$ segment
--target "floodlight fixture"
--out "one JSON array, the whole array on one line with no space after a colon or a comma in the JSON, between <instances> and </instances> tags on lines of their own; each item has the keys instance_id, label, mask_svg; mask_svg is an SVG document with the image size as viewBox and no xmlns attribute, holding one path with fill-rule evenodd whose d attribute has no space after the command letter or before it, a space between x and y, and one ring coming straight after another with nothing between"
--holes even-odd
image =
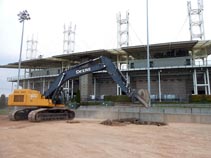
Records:
<instances>
[{"instance_id":1,"label":"floodlight fixture","mask_svg":"<svg viewBox=\"0 0 211 158\"><path fill-rule=\"evenodd\" d=\"M25 20L30 20L30 16L27 10L25 10L23 11L18 14L19 18L19 22L21 23Z\"/></svg>"}]
</instances>

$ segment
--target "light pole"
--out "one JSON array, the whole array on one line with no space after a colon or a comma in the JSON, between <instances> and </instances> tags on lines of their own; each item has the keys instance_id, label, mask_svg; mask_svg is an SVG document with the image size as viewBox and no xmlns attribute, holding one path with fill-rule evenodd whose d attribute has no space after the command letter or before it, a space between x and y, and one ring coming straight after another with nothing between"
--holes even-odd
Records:
<instances>
[{"instance_id":1,"label":"light pole","mask_svg":"<svg viewBox=\"0 0 211 158\"><path fill-rule=\"evenodd\" d=\"M149 98L150 96L151 95L151 91L150 76L150 57L149 42L149 27L148 12L148 0L146 0L146 16L147 30L147 84L148 86ZM149 106L151 106L151 98L150 98L149 99Z\"/></svg>"},{"instance_id":2,"label":"light pole","mask_svg":"<svg viewBox=\"0 0 211 158\"><path fill-rule=\"evenodd\" d=\"M30 20L30 17L28 12L26 11L28 10L25 10L23 11L18 14L19 18L19 22L22 23L23 23L22 28L21 42L20 49L19 61L18 68L18 76L17 85L17 89L19 89L20 75L21 64L22 52L23 39L24 33L24 21L26 20Z\"/></svg>"}]
</instances>

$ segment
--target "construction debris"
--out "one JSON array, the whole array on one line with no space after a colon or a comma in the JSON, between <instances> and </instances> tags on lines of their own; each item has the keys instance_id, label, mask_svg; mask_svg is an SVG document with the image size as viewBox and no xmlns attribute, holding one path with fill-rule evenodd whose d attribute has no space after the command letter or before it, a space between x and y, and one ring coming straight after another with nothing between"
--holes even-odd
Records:
<instances>
[{"instance_id":1,"label":"construction debris","mask_svg":"<svg viewBox=\"0 0 211 158\"><path fill-rule=\"evenodd\" d=\"M74 120L67 120L66 123L72 123L70 124L75 123L80 123L80 121Z\"/></svg>"},{"instance_id":2,"label":"construction debris","mask_svg":"<svg viewBox=\"0 0 211 158\"><path fill-rule=\"evenodd\" d=\"M111 126L121 126L129 124L144 125L150 125L163 126L168 124L163 122L146 121L141 121L140 119L134 118L126 118L124 119L118 119L112 120L108 119L100 123L101 124Z\"/></svg>"},{"instance_id":3,"label":"construction debris","mask_svg":"<svg viewBox=\"0 0 211 158\"><path fill-rule=\"evenodd\" d=\"M101 124L111 126L123 126L129 123L125 122L121 122L114 120L113 120L108 119L100 123Z\"/></svg>"}]
</instances>

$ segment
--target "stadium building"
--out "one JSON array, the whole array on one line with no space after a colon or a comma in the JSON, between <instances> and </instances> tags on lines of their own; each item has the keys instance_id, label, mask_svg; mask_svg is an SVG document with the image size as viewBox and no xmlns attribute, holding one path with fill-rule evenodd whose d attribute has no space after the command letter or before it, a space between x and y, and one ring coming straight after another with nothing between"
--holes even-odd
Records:
<instances>
[{"instance_id":1,"label":"stadium building","mask_svg":"<svg viewBox=\"0 0 211 158\"><path fill-rule=\"evenodd\" d=\"M208 57L211 53L211 41L207 40L201 41L186 41L152 44L149 46L150 50L150 67L151 97L152 101L162 102L163 101L170 101L189 102L189 95L200 94L210 95L210 79L211 63L208 62ZM22 61L21 68L25 70L24 74L20 79L20 84L23 88L27 88L39 90L42 94L48 88L53 80L63 71L70 68L75 65L88 60L96 58L100 56L105 56L111 59L128 79L128 83L135 89L147 89L147 52L146 45L140 45L136 46L123 47L118 49L98 50L80 52L58 55L46 58L39 58ZM77 90L80 89L82 101L103 99L104 96L111 95L123 95L120 88L116 84L106 72L107 71L101 71L81 76L68 81L64 86L64 88L69 97L73 97ZM18 62L2 65L3 68L18 68ZM7 80L12 83L17 82L17 77L12 77Z\"/></svg>"}]
</instances>

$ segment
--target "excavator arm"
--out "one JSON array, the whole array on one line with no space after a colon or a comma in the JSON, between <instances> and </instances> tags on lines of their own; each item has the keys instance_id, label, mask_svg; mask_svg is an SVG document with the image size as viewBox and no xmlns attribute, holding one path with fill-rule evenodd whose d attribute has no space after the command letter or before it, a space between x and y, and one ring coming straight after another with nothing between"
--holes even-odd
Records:
<instances>
[{"instance_id":1,"label":"excavator arm","mask_svg":"<svg viewBox=\"0 0 211 158\"><path fill-rule=\"evenodd\" d=\"M104 56L101 56L101 57L87 61L83 63L77 65L61 73L54 81L50 86L48 90L44 93L45 98L52 99L53 101L55 97L60 91L62 86L65 82L69 80L80 76L98 71L105 70L107 70L108 73L112 78L120 87L123 92L128 96L132 98L132 101L137 100L141 103L146 107L148 106L149 97L147 92L144 90L137 92L136 91L131 89L131 88L128 84L127 86L127 81L125 77L113 63L110 59Z\"/></svg>"}]
</instances>

